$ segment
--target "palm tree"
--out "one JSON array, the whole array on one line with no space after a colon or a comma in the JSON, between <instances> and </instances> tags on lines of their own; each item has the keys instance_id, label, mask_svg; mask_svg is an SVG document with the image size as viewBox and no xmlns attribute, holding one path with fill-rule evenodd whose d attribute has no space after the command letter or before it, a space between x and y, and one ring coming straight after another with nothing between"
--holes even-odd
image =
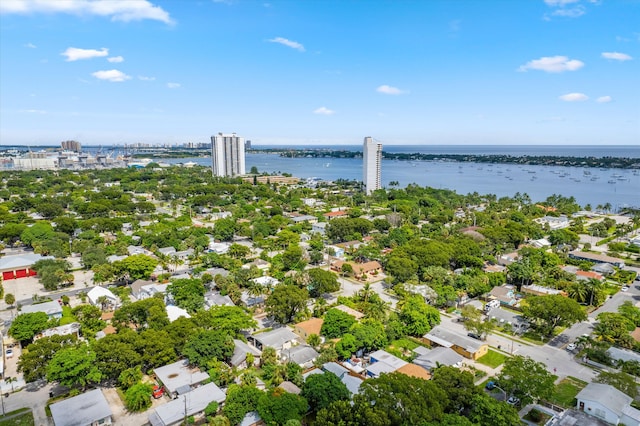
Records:
<instances>
[{"instance_id":1,"label":"palm tree","mask_svg":"<svg viewBox=\"0 0 640 426\"><path fill-rule=\"evenodd\" d=\"M568 295L579 303L584 303L586 300L588 292L587 287L583 284L579 282L575 282L570 285L567 289Z\"/></svg>"}]
</instances>

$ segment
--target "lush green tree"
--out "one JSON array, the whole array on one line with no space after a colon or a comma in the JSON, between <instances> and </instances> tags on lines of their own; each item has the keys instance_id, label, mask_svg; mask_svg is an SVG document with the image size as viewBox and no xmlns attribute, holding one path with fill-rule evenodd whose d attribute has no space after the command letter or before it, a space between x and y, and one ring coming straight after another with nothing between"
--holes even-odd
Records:
<instances>
[{"instance_id":1,"label":"lush green tree","mask_svg":"<svg viewBox=\"0 0 640 426\"><path fill-rule=\"evenodd\" d=\"M308 297L308 290L293 285L285 284L279 284L274 289L272 293L266 301L266 310L268 314L281 324L286 324L292 321L297 314L305 310Z\"/></svg>"},{"instance_id":2,"label":"lush green tree","mask_svg":"<svg viewBox=\"0 0 640 426\"><path fill-rule=\"evenodd\" d=\"M153 392L152 385L145 383L137 383L125 391L125 405L128 411L135 412L143 411L149 408L152 405L151 398Z\"/></svg>"},{"instance_id":3,"label":"lush green tree","mask_svg":"<svg viewBox=\"0 0 640 426\"><path fill-rule=\"evenodd\" d=\"M628 319L636 326L640 326L640 308L635 307L631 301L627 300L621 304L618 308L618 312L624 316ZM6 295L5 297L5 303L6 301Z\"/></svg>"},{"instance_id":4,"label":"lush green tree","mask_svg":"<svg viewBox=\"0 0 640 426\"><path fill-rule=\"evenodd\" d=\"M292 244L287 247L282 254L282 263L284 271L295 270L303 270L306 265L306 261L304 261L303 256L303 250L298 244Z\"/></svg>"},{"instance_id":5,"label":"lush green tree","mask_svg":"<svg viewBox=\"0 0 640 426\"><path fill-rule=\"evenodd\" d=\"M43 259L36 262L32 267L38 274L40 281L47 290L55 290L65 283L69 285L69 280L73 281L73 276L69 277L70 265L67 261L54 259Z\"/></svg>"},{"instance_id":6,"label":"lush green tree","mask_svg":"<svg viewBox=\"0 0 640 426\"><path fill-rule=\"evenodd\" d=\"M216 360L221 361L229 359L233 353L234 349L233 337L219 330L203 330L193 335L186 343L183 349L183 355L187 357L192 365L197 365L204 369L210 360Z\"/></svg>"},{"instance_id":7,"label":"lush green tree","mask_svg":"<svg viewBox=\"0 0 640 426\"><path fill-rule=\"evenodd\" d=\"M638 396L638 391L637 384L634 377L624 372L609 372L602 370L595 379L595 382L611 385L620 391L634 399Z\"/></svg>"},{"instance_id":8,"label":"lush green tree","mask_svg":"<svg viewBox=\"0 0 640 426\"><path fill-rule=\"evenodd\" d=\"M133 332L129 331L125 333L111 334L93 342L92 346L92 350L94 354L94 363L100 372L102 378L109 380L114 380L118 379L121 373L126 370L142 364L142 356L136 351L137 335Z\"/></svg>"},{"instance_id":9,"label":"lush green tree","mask_svg":"<svg viewBox=\"0 0 640 426\"><path fill-rule=\"evenodd\" d=\"M338 356L343 359L348 359L359 349L357 339L351 334L346 332L342 337L335 345L335 350Z\"/></svg>"},{"instance_id":10,"label":"lush green tree","mask_svg":"<svg viewBox=\"0 0 640 426\"><path fill-rule=\"evenodd\" d=\"M148 279L158 263L157 260L144 254L136 254L116 262L114 262L114 266L118 269L128 274L129 278L133 280L142 279Z\"/></svg>"},{"instance_id":11,"label":"lush green tree","mask_svg":"<svg viewBox=\"0 0 640 426\"><path fill-rule=\"evenodd\" d=\"M564 245L571 246L572 248L576 248L579 242L579 238L578 234L568 229L558 229L550 232L549 237L549 241L553 246Z\"/></svg>"},{"instance_id":12,"label":"lush green tree","mask_svg":"<svg viewBox=\"0 0 640 426\"><path fill-rule=\"evenodd\" d=\"M160 329L168 325L169 321L163 300L153 297L127 304L116 310L112 320L113 324L119 329L127 328L131 326L137 329L153 328Z\"/></svg>"},{"instance_id":13,"label":"lush green tree","mask_svg":"<svg viewBox=\"0 0 640 426\"><path fill-rule=\"evenodd\" d=\"M129 389L134 385L142 380L143 374L139 365L123 370L120 374L118 378L118 382L123 389Z\"/></svg>"},{"instance_id":14,"label":"lush green tree","mask_svg":"<svg viewBox=\"0 0 640 426\"><path fill-rule=\"evenodd\" d=\"M423 297L418 295L410 295L403 302L399 314L399 319L405 326L405 331L408 335L421 337L428 332L436 325L440 323L440 316L439 311L435 308L426 304Z\"/></svg>"},{"instance_id":15,"label":"lush green tree","mask_svg":"<svg viewBox=\"0 0 640 426\"><path fill-rule=\"evenodd\" d=\"M167 288L167 292L176 305L186 310L190 313L193 313L201 309L204 305L204 299L205 289L200 279L194 279L179 279L173 280Z\"/></svg>"},{"instance_id":16,"label":"lush green tree","mask_svg":"<svg viewBox=\"0 0 640 426\"><path fill-rule=\"evenodd\" d=\"M554 382L557 377L547 371L547 367L543 363L537 362L528 357L524 357L519 355L506 359L504 366L498 376L498 381L503 389L507 394L519 397L525 404L531 402L541 399L546 399L551 396L555 388Z\"/></svg>"},{"instance_id":17,"label":"lush green tree","mask_svg":"<svg viewBox=\"0 0 640 426\"><path fill-rule=\"evenodd\" d=\"M165 330L147 329L139 332L136 347L138 353L142 354L142 361L146 367L153 368L168 364L176 361L178 357L175 347L175 343L171 335Z\"/></svg>"},{"instance_id":18,"label":"lush green tree","mask_svg":"<svg viewBox=\"0 0 640 426\"><path fill-rule=\"evenodd\" d=\"M372 404L386 413L392 425L415 425L425 422L437 421L443 417L447 395L436 383L398 373L384 374L377 378L364 381L360 388L360 393L354 397L355 404Z\"/></svg>"},{"instance_id":19,"label":"lush green tree","mask_svg":"<svg viewBox=\"0 0 640 426\"><path fill-rule=\"evenodd\" d=\"M254 386L238 385L233 384L228 387L226 397L225 404L222 411L232 424L235 425L239 424L246 414L257 409L259 401L264 392L258 389Z\"/></svg>"},{"instance_id":20,"label":"lush green tree","mask_svg":"<svg viewBox=\"0 0 640 426\"><path fill-rule=\"evenodd\" d=\"M235 234L236 228L236 223L234 219L230 218L226 218L224 219L220 219L215 222L213 235L217 239L223 241L231 241Z\"/></svg>"},{"instance_id":21,"label":"lush green tree","mask_svg":"<svg viewBox=\"0 0 640 426\"><path fill-rule=\"evenodd\" d=\"M193 319L196 325L206 329L213 329L220 330L234 337L240 337L240 331L255 328L257 324L250 314L238 306L213 306L207 311L203 311L197 312Z\"/></svg>"},{"instance_id":22,"label":"lush green tree","mask_svg":"<svg viewBox=\"0 0 640 426\"><path fill-rule=\"evenodd\" d=\"M517 410L512 406L496 399L486 394L480 393L473 396L470 402L471 408L468 417L474 424L483 425L507 426L520 425L521 421Z\"/></svg>"},{"instance_id":23,"label":"lush green tree","mask_svg":"<svg viewBox=\"0 0 640 426\"><path fill-rule=\"evenodd\" d=\"M72 309L72 313L81 325L81 332L86 337L93 337L99 331L106 327L106 322L101 319L102 313L98 307L91 305L79 305Z\"/></svg>"},{"instance_id":24,"label":"lush green tree","mask_svg":"<svg viewBox=\"0 0 640 426\"><path fill-rule=\"evenodd\" d=\"M445 391L448 397L443 404L445 412L457 414L471 408L471 403L473 396L482 392L474 383L474 376L467 371L463 371L457 368L448 366L440 366L433 371L432 381L441 389Z\"/></svg>"},{"instance_id":25,"label":"lush green tree","mask_svg":"<svg viewBox=\"0 0 640 426\"><path fill-rule=\"evenodd\" d=\"M311 297L318 297L323 294L328 293L332 293L340 289L340 285L335 274L329 271L318 268L308 269L307 273L309 281L309 290Z\"/></svg>"},{"instance_id":26,"label":"lush green tree","mask_svg":"<svg viewBox=\"0 0 640 426\"><path fill-rule=\"evenodd\" d=\"M636 328L635 324L627 317L621 314L612 312L604 312L597 315L598 323L595 325L593 333L599 340L612 344L626 348L632 348L634 343L633 339L630 335L630 332Z\"/></svg>"},{"instance_id":27,"label":"lush green tree","mask_svg":"<svg viewBox=\"0 0 640 426\"><path fill-rule=\"evenodd\" d=\"M307 410L308 404L306 400L301 396L289 393L280 388L276 388L261 396L258 402L257 411L265 423L269 425L273 424L277 425L281 425L285 423L290 419L301 420Z\"/></svg>"},{"instance_id":28,"label":"lush green tree","mask_svg":"<svg viewBox=\"0 0 640 426\"><path fill-rule=\"evenodd\" d=\"M229 248L227 254L232 257L238 259L242 259L246 257L251 253L251 249L247 246L236 243L233 243Z\"/></svg>"},{"instance_id":29,"label":"lush green tree","mask_svg":"<svg viewBox=\"0 0 640 426\"><path fill-rule=\"evenodd\" d=\"M319 410L316 416L315 426L390 426L394 425L391 421L386 411L382 408L378 407L373 404L369 405L365 404L358 404L352 405L351 401L345 401L339 400L332 403L326 408Z\"/></svg>"},{"instance_id":30,"label":"lush green tree","mask_svg":"<svg viewBox=\"0 0 640 426\"><path fill-rule=\"evenodd\" d=\"M95 352L91 351L88 345L79 345L81 346L66 347L59 350L51 359L47 367L47 380L57 382L61 385L71 387L79 384L83 387L93 383L98 383L103 379L100 371L96 365L96 356Z\"/></svg>"},{"instance_id":31,"label":"lush green tree","mask_svg":"<svg viewBox=\"0 0 640 426\"><path fill-rule=\"evenodd\" d=\"M21 234L20 239L23 243L33 247L36 243L51 239L55 236L55 230L49 222L45 221L40 221L25 229Z\"/></svg>"},{"instance_id":32,"label":"lush green tree","mask_svg":"<svg viewBox=\"0 0 640 426\"><path fill-rule=\"evenodd\" d=\"M384 324L381 322L371 318L366 318L355 324L354 323L349 332L353 335L356 340L358 347L368 352L380 349L386 346L388 342Z\"/></svg>"},{"instance_id":33,"label":"lush green tree","mask_svg":"<svg viewBox=\"0 0 640 426\"><path fill-rule=\"evenodd\" d=\"M30 344L24 348L18 361L17 370L22 373L25 381L29 383L46 378L48 364L55 354L64 347L77 344L77 338L74 336L59 336L55 335L48 337L44 337Z\"/></svg>"},{"instance_id":34,"label":"lush green tree","mask_svg":"<svg viewBox=\"0 0 640 426\"><path fill-rule=\"evenodd\" d=\"M49 319L46 313L42 312L35 312L33 313L19 314L12 323L8 331L8 334L15 339L24 342L30 342L36 334L44 330L49 327Z\"/></svg>"},{"instance_id":35,"label":"lush green tree","mask_svg":"<svg viewBox=\"0 0 640 426\"><path fill-rule=\"evenodd\" d=\"M400 283L410 280L418 271L418 265L415 261L403 254L391 254L385 264L385 270L387 274L392 276L395 282Z\"/></svg>"},{"instance_id":36,"label":"lush green tree","mask_svg":"<svg viewBox=\"0 0 640 426\"><path fill-rule=\"evenodd\" d=\"M7 293L4 298L5 303L9 306L13 306L16 300L14 295L10 293Z\"/></svg>"},{"instance_id":37,"label":"lush green tree","mask_svg":"<svg viewBox=\"0 0 640 426\"><path fill-rule=\"evenodd\" d=\"M551 336L557 326L567 327L573 325L574 323L586 320L587 316L583 308L573 299L559 295L550 295L548 296L533 296L526 299L526 304L522 307L523 316L529 320L535 328L545 335Z\"/></svg>"},{"instance_id":38,"label":"lush green tree","mask_svg":"<svg viewBox=\"0 0 640 426\"><path fill-rule=\"evenodd\" d=\"M329 339L338 338L345 334L352 326L356 322L353 316L339 309L332 308L325 313L324 320L321 329L321 334Z\"/></svg>"},{"instance_id":39,"label":"lush green tree","mask_svg":"<svg viewBox=\"0 0 640 426\"><path fill-rule=\"evenodd\" d=\"M81 259L83 265L86 269L90 269L97 265L104 264L107 262L106 258L106 254L103 248L98 246L89 247L82 251Z\"/></svg>"},{"instance_id":40,"label":"lush green tree","mask_svg":"<svg viewBox=\"0 0 640 426\"><path fill-rule=\"evenodd\" d=\"M324 374L315 374L308 377L303 386L301 395L307 400L312 410L316 411L328 407L332 402L340 400L348 401L351 395L345 384L334 374L326 371Z\"/></svg>"}]
</instances>

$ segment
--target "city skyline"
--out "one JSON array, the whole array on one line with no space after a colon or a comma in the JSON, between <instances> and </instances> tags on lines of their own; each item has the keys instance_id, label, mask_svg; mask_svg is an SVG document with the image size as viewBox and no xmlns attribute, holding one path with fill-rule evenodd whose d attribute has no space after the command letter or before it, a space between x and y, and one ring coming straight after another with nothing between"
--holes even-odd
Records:
<instances>
[{"instance_id":1,"label":"city skyline","mask_svg":"<svg viewBox=\"0 0 640 426\"><path fill-rule=\"evenodd\" d=\"M194 1L136 0L113 2L98 0L5 0L0 5L0 145L56 145L65 140L77 140L84 146L141 143L159 144L208 143L212 122L250 138L254 145L357 145L367 133L385 145L637 145L640 138L640 1L542 0L523 2L486 1L375 2L371 3L272 1L268 3L213 0Z\"/></svg>"}]
</instances>

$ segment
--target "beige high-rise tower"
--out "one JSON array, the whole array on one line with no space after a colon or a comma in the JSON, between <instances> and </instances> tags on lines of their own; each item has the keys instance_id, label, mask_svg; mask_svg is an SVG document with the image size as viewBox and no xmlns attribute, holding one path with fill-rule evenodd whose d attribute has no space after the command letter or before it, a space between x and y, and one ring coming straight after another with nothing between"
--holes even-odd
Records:
<instances>
[{"instance_id":1,"label":"beige high-rise tower","mask_svg":"<svg viewBox=\"0 0 640 426\"><path fill-rule=\"evenodd\" d=\"M365 137L363 147L363 182L366 194L370 194L374 191L381 188L381 172L382 150L382 144L374 142L372 137Z\"/></svg>"}]
</instances>

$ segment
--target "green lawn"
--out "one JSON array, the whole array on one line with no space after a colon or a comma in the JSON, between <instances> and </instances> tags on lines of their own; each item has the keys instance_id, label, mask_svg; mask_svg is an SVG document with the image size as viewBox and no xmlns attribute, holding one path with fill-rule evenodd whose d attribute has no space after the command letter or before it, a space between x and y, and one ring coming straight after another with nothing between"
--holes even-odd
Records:
<instances>
[{"instance_id":1,"label":"green lawn","mask_svg":"<svg viewBox=\"0 0 640 426\"><path fill-rule=\"evenodd\" d=\"M486 365L492 368L496 368L502 364L503 364L507 357L504 355L491 349L483 356L477 359L477 361L482 364Z\"/></svg>"},{"instance_id":2,"label":"green lawn","mask_svg":"<svg viewBox=\"0 0 640 426\"><path fill-rule=\"evenodd\" d=\"M78 321L72 313L72 309L68 306L63 306L62 308L62 312L63 312L62 316L60 319L60 325L64 325Z\"/></svg>"},{"instance_id":3,"label":"green lawn","mask_svg":"<svg viewBox=\"0 0 640 426\"><path fill-rule=\"evenodd\" d=\"M34 426L35 424L34 418L31 409L24 408L6 414L5 416L0 416L0 426Z\"/></svg>"},{"instance_id":4,"label":"green lawn","mask_svg":"<svg viewBox=\"0 0 640 426\"><path fill-rule=\"evenodd\" d=\"M574 407L575 397L587 384L586 382L570 376L561 380L561 381L556 387L552 396L548 401L552 403L566 408Z\"/></svg>"}]
</instances>

